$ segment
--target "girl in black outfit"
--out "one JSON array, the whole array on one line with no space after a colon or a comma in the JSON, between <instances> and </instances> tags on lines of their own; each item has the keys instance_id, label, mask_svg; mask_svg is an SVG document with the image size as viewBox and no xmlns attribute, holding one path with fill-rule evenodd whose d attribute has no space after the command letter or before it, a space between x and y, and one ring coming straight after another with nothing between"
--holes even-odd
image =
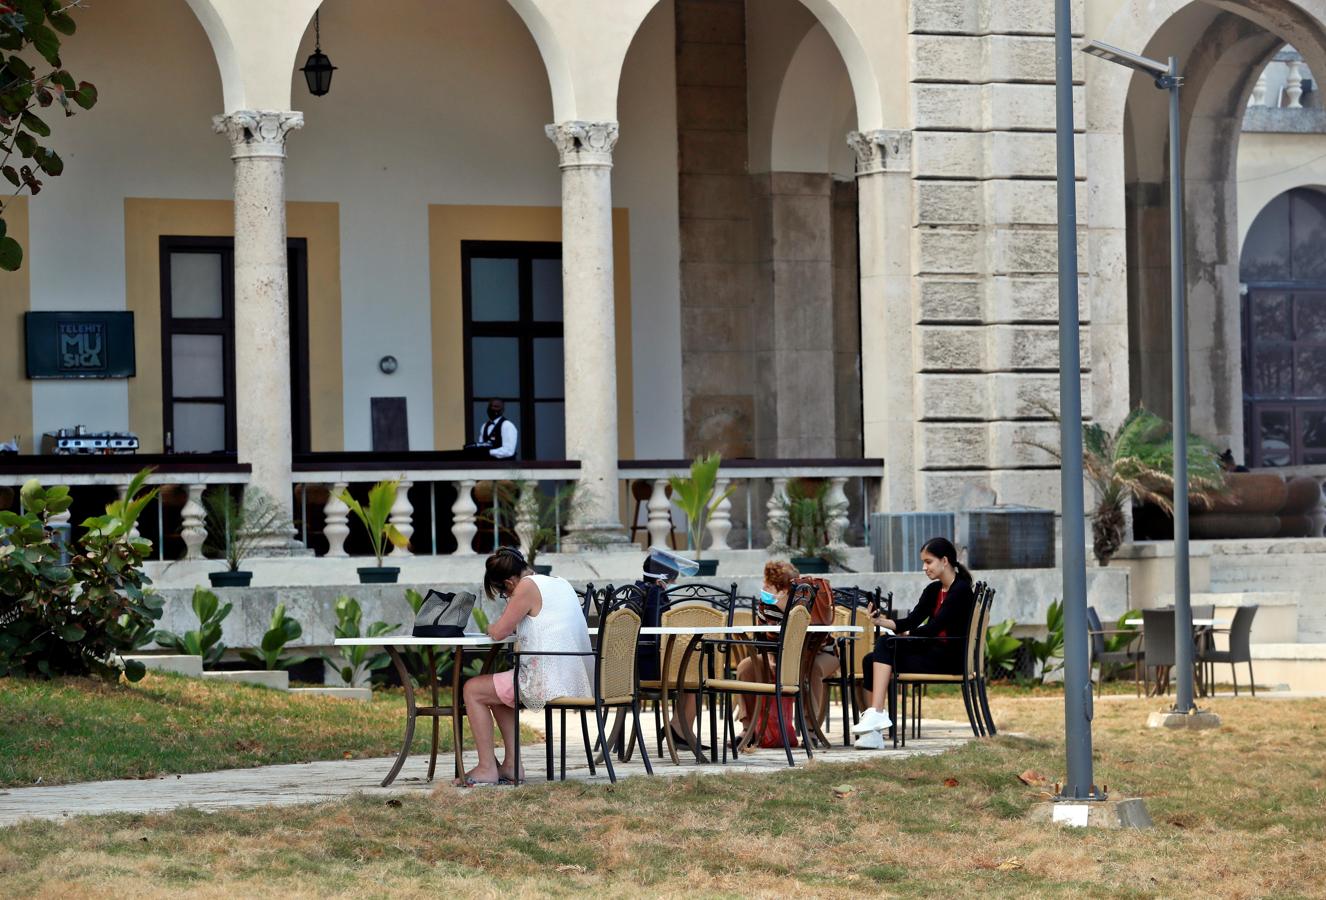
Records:
<instances>
[{"instance_id":1,"label":"girl in black outfit","mask_svg":"<svg viewBox=\"0 0 1326 900\"><path fill-rule=\"evenodd\" d=\"M872 619L876 625L893 630L896 634L880 636L873 651L865 656L863 686L871 692L872 703L852 731L863 736L855 743L858 748L878 749L883 747L883 732L893 724L885 709L889 682L896 667L909 672L962 673L967 631L975 600L970 571L958 561L955 546L945 538L933 538L925 544L921 552L923 571L930 580L916 607L906 616L893 621L878 612Z\"/></svg>"}]
</instances>

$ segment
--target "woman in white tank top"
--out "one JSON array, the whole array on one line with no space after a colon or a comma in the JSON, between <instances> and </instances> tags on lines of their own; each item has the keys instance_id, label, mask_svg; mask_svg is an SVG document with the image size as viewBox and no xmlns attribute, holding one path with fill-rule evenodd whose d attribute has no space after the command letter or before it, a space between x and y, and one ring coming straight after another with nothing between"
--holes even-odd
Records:
<instances>
[{"instance_id":1,"label":"woman in white tank top","mask_svg":"<svg viewBox=\"0 0 1326 900\"><path fill-rule=\"evenodd\" d=\"M546 702L560 696L591 696L594 665L586 622L577 595L565 579L534 574L519 551L502 547L486 561L484 589L488 597L507 596L505 612L488 629L489 636L498 641L515 633L524 652L550 651L586 653L582 656L527 656L522 658L518 676L521 702L529 709L542 709ZM509 769L519 735L515 705L515 672L473 677L464 684L463 695L479 757L478 765L465 775L462 785L514 781L518 774ZM504 737L504 758L500 767L496 758L493 731L494 718Z\"/></svg>"}]
</instances>

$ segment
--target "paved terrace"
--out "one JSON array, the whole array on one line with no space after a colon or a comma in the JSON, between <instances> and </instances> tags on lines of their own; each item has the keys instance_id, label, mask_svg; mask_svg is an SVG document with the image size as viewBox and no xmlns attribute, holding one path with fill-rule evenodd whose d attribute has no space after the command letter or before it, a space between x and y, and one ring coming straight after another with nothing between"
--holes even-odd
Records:
<instances>
[{"instance_id":1,"label":"paved terrace","mask_svg":"<svg viewBox=\"0 0 1326 900\"><path fill-rule=\"evenodd\" d=\"M388 788L378 786L393 761L390 757L280 765L143 779L94 782L0 790L0 826L9 826L26 819L58 820L79 815L161 812L189 806L210 812L229 808L325 802L357 794L385 797L426 794L451 780L452 755L440 754L435 782L426 782L427 755L411 756L397 780ZM910 740L904 750L861 751L841 746L841 738L829 732L838 745L827 751L818 751L810 765L873 762L886 766L904 758L939 754L961 746L973 739L967 723L924 719L921 740ZM692 761L676 766L652 756L656 778L696 773L718 775L735 772L765 774L790 772L782 749L764 749L741 755L739 762L722 765L697 765ZM589 775L579 735L567 735L567 779L591 783L608 783L606 772L600 765L595 776ZM530 784L545 782L544 743L524 745L521 756ZM627 764L614 764L619 778L645 776L638 754ZM794 750L798 769L807 765L803 749ZM467 770L477 762L473 752L465 754ZM526 725L542 725L542 715L526 719ZM509 790L505 787L470 789Z\"/></svg>"}]
</instances>

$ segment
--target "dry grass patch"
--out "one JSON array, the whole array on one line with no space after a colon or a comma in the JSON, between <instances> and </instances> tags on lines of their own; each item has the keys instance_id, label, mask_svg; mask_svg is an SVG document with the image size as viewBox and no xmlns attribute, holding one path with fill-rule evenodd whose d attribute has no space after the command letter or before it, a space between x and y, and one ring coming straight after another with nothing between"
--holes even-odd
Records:
<instances>
[{"instance_id":1,"label":"dry grass patch","mask_svg":"<svg viewBox=\"0 0 1326 900\"><path fill-rule=\"evenodd\" d=\"M1319 870L1326 843L1326 701L1221 700L1213 704L1227 724L1217 733L1157 734L1145 728L1146 715L1158 702L1124 699L1096 704L1097 777L1117 793L1145 796L1158 827L1150 831L1077 832L1026 823L1023 815L1038 795L1016 778L1030 768L1057 779L1062 771L1062 704L1051 699L995 697L995 717L1009 734L934 758L888 759L857 765L813 765L786 773L627 780L614 786L567 783L512 789L440 790L432 797L387 802L360 797L332 804L211 814L190 810L26 825L0 832L0 878L10 896L166 895L286 896L569 895L634 896L942 895L1049 896L1326 896ZM929 714L958 717L957 700L937 696L926 702ZM847 783L855 790L837 798L833 787Z\"/></svg>"}]
</instances>

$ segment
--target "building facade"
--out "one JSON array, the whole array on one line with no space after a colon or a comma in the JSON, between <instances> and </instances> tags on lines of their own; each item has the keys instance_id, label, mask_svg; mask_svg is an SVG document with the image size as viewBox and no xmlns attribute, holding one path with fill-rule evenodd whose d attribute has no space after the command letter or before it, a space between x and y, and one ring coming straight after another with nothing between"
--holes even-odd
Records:
<instances>
[{"instance_id":1,"label":"building facade","mask_svg":"<svg viewBox=\"0 0 1326 900\"><path fill-rule=\"evenodd\" d=\"M28 251L23 270L0 278L11 377L0 384L0 433L34 452L34 436L72 425L136 433L145 452L234 452L273 496L288 496L295 453L454 449L474 437L487 398L501 395L521 427L524 459L576 459L591 502L585 529L620 529L619 461L677 458L708 450L769 460L883 458L884 476L869 505L888 510L946 510L986 501L1058 507L1056 461L1035 445L1055 442L1058 396L1052 0L340 0L104 0L83 11L63 54L68 69L102 88L98 107L57 125L65 174L5 214ZM1326 311L1312 264L1326 122L1310 72L1326 72L1326 0L1078 0L1074 32L1155 57L1178 56L1183 67L1192 430L1258 465L1322 464L1326 453ZM1137 404L1169 411L1168 203L1164 93L1119 67L1079 56L1075 61L1084 415L1110 426ZM132 311L133 377L27 379L23 313ZM338 67L327 96L311 97L299 68L313 47L316 12L322 48ZM1250 333L1261 299L1286 307L1297 331L1257 343ZM1253 365L1275 368L1288 392L1266 393ZM1265 268L1241 274L1240 251L1252 239Z\"/></svg>"}]
</instances>

